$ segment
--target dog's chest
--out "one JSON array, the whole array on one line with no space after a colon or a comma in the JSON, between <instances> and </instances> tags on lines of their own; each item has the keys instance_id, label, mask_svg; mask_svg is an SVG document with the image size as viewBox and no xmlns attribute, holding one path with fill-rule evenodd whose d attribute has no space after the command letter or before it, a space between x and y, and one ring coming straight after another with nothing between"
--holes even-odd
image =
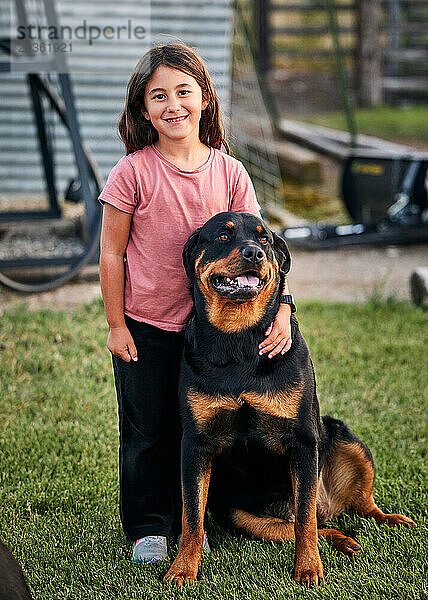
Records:
<instances>
[{"instance_id":1,"label":"dog's chest","mask_svg":"<svg viewBox=\"0 0 428 600\"><path fill-rule=\"evenodd\" d=\"M302 386L296 385L281 390L265 392L257 391L246 391L236 394L199 392L193 389L187 391L187 401L198 429L201 430L214 421L223 423L225 428L228 423L228 427L242 432L255 430L259 432L271 432L272 421L282 421L296 418L302 396Z\"/></svg>"}]
</instances>

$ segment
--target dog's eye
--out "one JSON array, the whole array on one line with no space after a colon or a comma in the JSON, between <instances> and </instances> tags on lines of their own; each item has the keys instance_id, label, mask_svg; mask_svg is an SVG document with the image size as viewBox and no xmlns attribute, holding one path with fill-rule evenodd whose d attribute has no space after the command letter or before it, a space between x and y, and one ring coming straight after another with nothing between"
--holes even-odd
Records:
<instances>
[{"instance_id":1,"label":"dog's eye","mask_svg":"<svg viewBox=\"0 0 428 600\"><path fill-rule=\"evenodd\" d=\"M225 233L218 235L218 239L221 241L228 241L229 239L229 235Z\"/></svg>"},{"instance_id":2,"label":"dog's eye","mask_svg":"<svg viewBox=\"0 0 428 600\"><path fill-rule=\"evenodd\" d=\"M259 238L259 240L262 245L267 245L268 243L268 238L265 236L263 236Z\"/></svg>"}]
</instances>

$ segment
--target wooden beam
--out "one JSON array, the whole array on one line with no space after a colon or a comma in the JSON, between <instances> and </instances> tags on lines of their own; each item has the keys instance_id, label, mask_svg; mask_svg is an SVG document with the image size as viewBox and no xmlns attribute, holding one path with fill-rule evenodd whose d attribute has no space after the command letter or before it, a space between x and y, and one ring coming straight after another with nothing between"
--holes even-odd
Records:
<instances>
[{"instance_id":1,"label":"wooden beam","mask_svg":"<svg viewBox=\"0 0 428 600\"><path fill-rule=\"evenodd\" d=\"M322 173L320 157L314 152L290 142L283 140L275 140L272 144L272 149L277 155L282 177L286 180L289 178L304 183L320 183L322 179Z\"/></svg>"},{"instance_id":2,"label":"wooden beam","mask_svg":"<svg viewBox=\"0 0 428 600\"><path fill-rule=\"evenodd\" d=\"M301 12L324 12L326 7L325 8L325 3L301 4L294 3L292 4L271 4L271 10L272 12L276 11L281 12L294 12L292 11ZM357 2L351 2L344 4L334 4L333 7L336 11L351 11L355 10L357 6Z\"/></svg>"},{"instance_id":3,"label":"wooden beam","mask_svg":"<svg viewBox=\"0 0 428 600\"><path fill-rule=\"evenodd\" d=\"M407 90L416 91L424 91L428 93L428 77L422 77L418 78L416 77L385 77L381 80L385 89L403 91Z\"/></svg>"},{"instance_id":4,"label":"wooden beam","mask_svg":"<svg viewBox=\"0 0 428 600\"><path fill-rule=\"evenodd\" d=\"M265 202L263 206L264 211L270 219L280 223L281 227L281 231L285 227L298 227L309 223L305 220L291 213L283 207L276 204L272 202Z\"/></svg>"},{"instance_id":5,"label":"wooden beam","mask_svg":"<svg viewBox=\"0 0 428 600\"><path fill-rule=\"evenodd\" d=\"M360 0L358 4L358 27L357 50L356 72L357 78L357 97L359 106L364 107L371 107L380 104L382 100L381 65L381 47L379 35L380 12L381 4L380 0Z\"/></svg>"}]
</instances>

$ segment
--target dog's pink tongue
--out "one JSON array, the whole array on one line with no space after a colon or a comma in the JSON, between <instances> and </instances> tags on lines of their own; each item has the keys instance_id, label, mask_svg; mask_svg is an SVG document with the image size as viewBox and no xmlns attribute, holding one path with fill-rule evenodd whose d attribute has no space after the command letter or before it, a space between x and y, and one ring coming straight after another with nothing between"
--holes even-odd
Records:
<instances>
[{"instance_id":1,"label":"dog's pink tongue","mask_svg":"<svg viewBox=\"0 0 428 600\"><path fill-rule=\"evenodd\" d=\"M259 281L257 277L249 275L241 275L243 276L238 276L236 279L238 283L239 286L247 286L254 287L258 285Z\"/></svg>"}]
</instances>

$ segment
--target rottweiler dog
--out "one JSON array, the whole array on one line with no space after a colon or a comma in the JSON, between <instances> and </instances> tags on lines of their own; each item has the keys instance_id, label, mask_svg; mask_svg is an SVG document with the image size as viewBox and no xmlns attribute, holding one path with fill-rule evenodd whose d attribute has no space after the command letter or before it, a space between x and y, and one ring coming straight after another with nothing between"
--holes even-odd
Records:
<instances>
[{"instance_id":1,"label":"rottweiler dog","mask_svg":"<svg viewBox=\"0 0 428 600\"><path fill-rule=\"evenodd\" d=\"M28 585L26 581L21 567L7 546L0 540L0 600L31 600L32 598Z\"/></svg>"},{"instance_id":2,"label":"rottweiler dog","mask_svg":"<svg viewBox=\"0 0 428 600\"><path fill-rule=\"evenodd\" d=\"M294 316L292 320L292 347L286 354L268 358L267 354L259 355L258 346L278 310L285 276L292 264L286 243L253 214L228 212L216 215L190 236L183 250L183 260L193 294L195 310L186 328L179 389L183 429L182 452L183 524L181 547L165 578L179 584L196 578L201 559L205 510L208 502L212 515L224 524L257 538L274 541L295 539L294 579L304 585L318 584L324 577L317 542L319 536L325 536L338 550L351 555L361 550L358 542L334 529L323 528L325 522L348 509L385 524L415 526L414 522L405 516L381 512L373 498L374 463L369 449L342 421L320 414L313 367L308 349Z\"/></svg>"}]
</instances>

